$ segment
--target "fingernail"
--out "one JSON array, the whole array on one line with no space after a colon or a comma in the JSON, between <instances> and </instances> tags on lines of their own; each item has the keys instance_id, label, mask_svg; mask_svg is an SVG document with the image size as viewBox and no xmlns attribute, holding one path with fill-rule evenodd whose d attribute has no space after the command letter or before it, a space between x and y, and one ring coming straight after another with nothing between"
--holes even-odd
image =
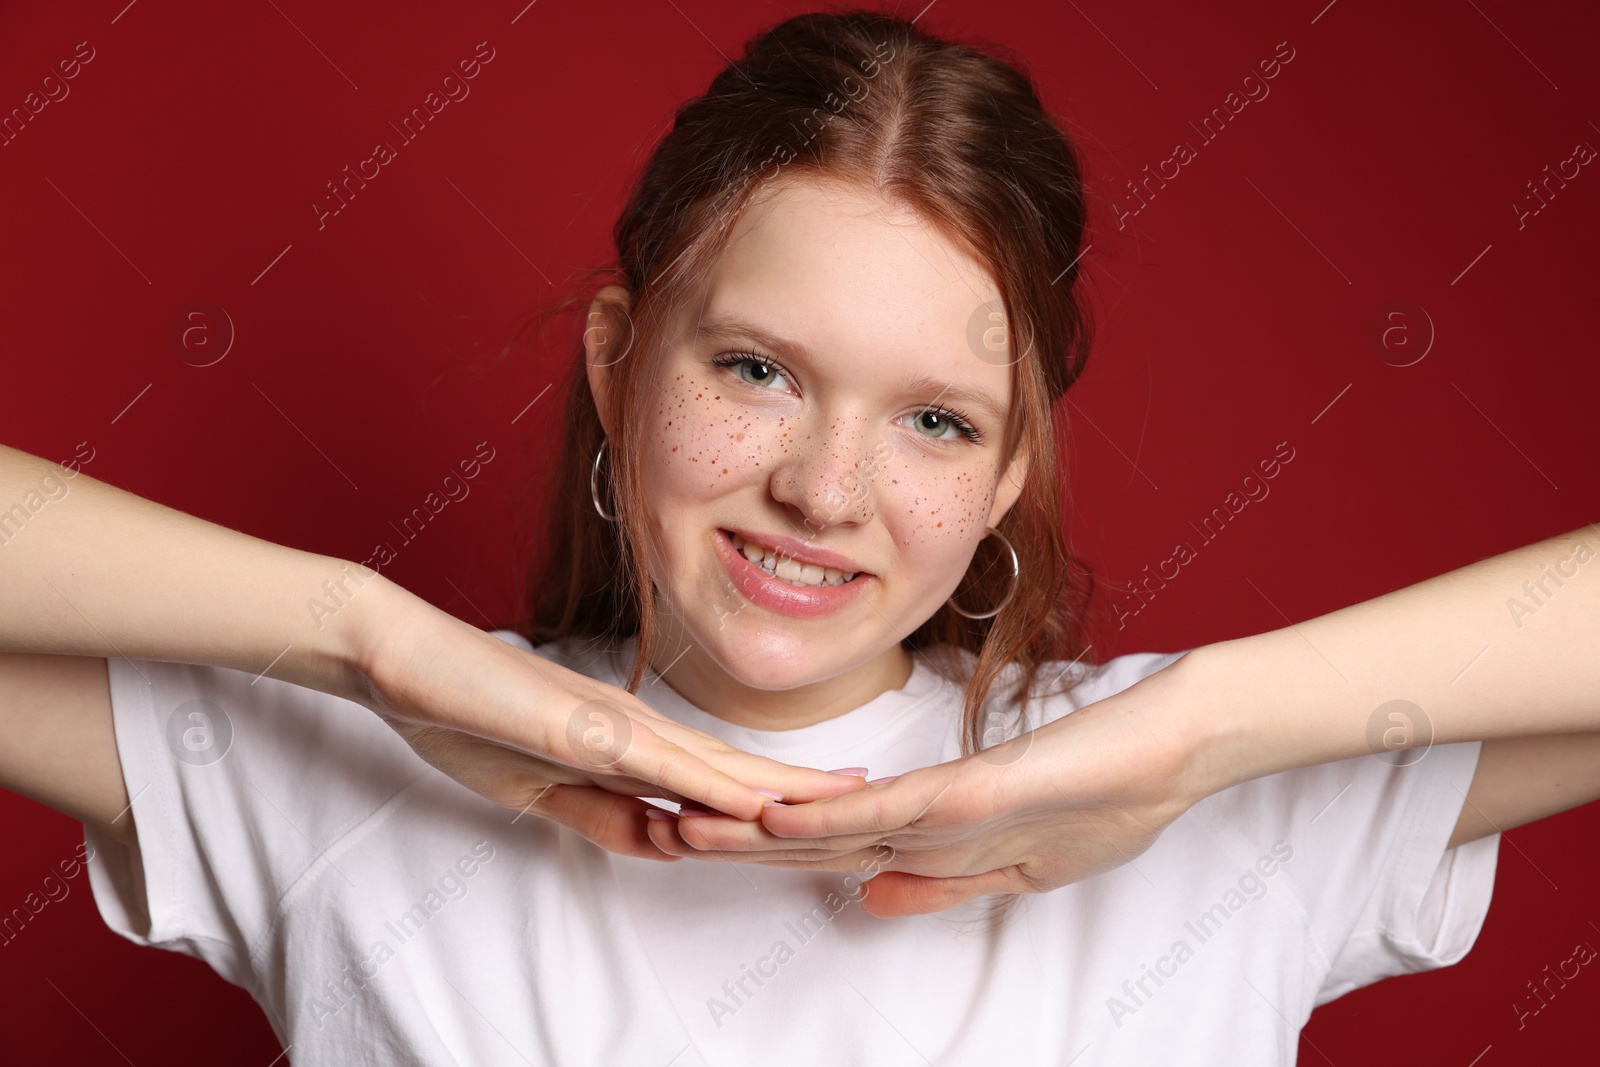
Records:
<instances>
[{"instance_id":1,"label":"fingernail","mask_svg":"<svg viewBox=\"0 0 1600 1067\"><path fill-rule=\"evenodd\" d=\"M646 810L645 814L646 818L656 821L670 821L673 817L671 813L655 807L651 807Z\"/></svg>"},{"instance_id":2,"label":"fingernail","mask_svg":"<svg viewBox=\"0 0 1600 1067\"><path fill-rule=\"evenodd\" d=\"M883 784L894 781L899 775L885 777L870 781L866 784L871 785Z\"/></svg>"},{"instance_id":3,"label":"fingernail","mask_svg":"<svg viewBox=\"0 0 1600 1067\"><path fill-rule=\"evenodd\" d=\"M865 776L868 770L866 767L851 767L839 769L829 771L828 773L844 775Z\"/></svg>"},{"instance_id":4,"label":"fingernail","mask_svg":"<svg viewBox=\"0 0 1600 1067\"><path fill-rule=\"evenodd\" d=\"M766 789L758 788L756 791L776 801L783 801L783 794Z\"/></svg>"}]
</instances>

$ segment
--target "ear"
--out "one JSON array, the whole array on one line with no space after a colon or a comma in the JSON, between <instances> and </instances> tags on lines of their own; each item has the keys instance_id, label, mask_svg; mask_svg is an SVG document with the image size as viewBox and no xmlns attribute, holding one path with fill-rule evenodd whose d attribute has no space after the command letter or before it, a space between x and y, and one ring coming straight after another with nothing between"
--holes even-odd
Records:
<instances>
[{"instance_id":1,"label":"ear","mask_svg":"<svg viewBox=\"0 0 1600 1067\"><path fill-rule=\"evenodd\" d=\"M1002 473L997 486L995 500L990 513L987 524L991 528L997 528L1001 520L1019 498L1026 481L1030 466L1027 443L1023 440L1006 470Z\"/></svg>"},{"instance_id":2,"label":"ear","mask_svg":"<svg viewBox=\"0 0 1600 1067\"><path fill-rule=\"evenodd\" d=\"M583 335L588 382L604 429L609 438L611 432L609 394L612 367L626 355L633 341L633 331L627 317L631 304L631 295L625 286L609 284L597 293L590 306Z\"/></svg>"}]
</instances>

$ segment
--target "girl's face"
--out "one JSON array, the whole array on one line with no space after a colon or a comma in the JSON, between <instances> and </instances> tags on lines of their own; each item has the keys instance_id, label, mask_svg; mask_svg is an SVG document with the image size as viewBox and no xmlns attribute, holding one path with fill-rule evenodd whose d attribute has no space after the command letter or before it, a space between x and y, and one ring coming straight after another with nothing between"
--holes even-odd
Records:
<instances>
[{"instance_id":1,"label":"girl's face","mask_svg":"<svg viewBox=\"0 0 1600 1067\"><path fill-rule=\"evenodd\" d=\"M663 349L646 411L642 479L663 557L652 561L671 642L681 633L733 680L756 689L783 690L905 657L898 644L933 614L958 585L979 542L1019 496L1027 462L1020 457L1002 477L999 452L1011 395L1010 356L995 344L999 292L984 269L928 225L865 190L809 181L784 181L742 215L703 292L681 311ZM591 383L603 398L607 353L590 347ZM962 604L968 611L986 611L992 604Z\"/></svg>"}]
</instances>

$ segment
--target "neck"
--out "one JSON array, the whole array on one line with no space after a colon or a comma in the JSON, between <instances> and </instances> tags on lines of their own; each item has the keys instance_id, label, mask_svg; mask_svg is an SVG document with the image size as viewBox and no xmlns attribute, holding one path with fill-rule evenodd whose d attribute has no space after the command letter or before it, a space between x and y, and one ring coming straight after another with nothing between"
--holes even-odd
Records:
<instances>
[{"instance_id":1,"label":"neck","mask_svg":"<svg viewBox=\"0 0 1600 1067\"><path fill-rule=\"evenodd\" d=\"M734 725L761 730L789 730L816 724L856 709L885 692L905 687L911 677L914 661L899 642L879 656L838 675L782 690L768 690L745 685L732 677L671 618L662 619L650 664L661 680L695 706Z\"/></svg>"}]
</instances>

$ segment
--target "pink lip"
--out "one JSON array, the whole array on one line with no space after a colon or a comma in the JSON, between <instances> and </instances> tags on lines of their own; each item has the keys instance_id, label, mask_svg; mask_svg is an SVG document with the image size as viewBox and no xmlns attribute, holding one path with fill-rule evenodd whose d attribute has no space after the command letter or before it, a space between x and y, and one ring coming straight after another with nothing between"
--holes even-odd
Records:
<instances>
[{"instance_id":1,"label":"pink lip","mask_svg":"<svg viewBox=\"0 0 1600 1067\"><path fill-rule=\"evenodd\" d=\"M854 580L839 586L798 587L769 575L735 549L731 540L722 530L714 532L718 555L735 586L747 600L756 605L778 613L801 618L815 618L832 614L855 600L861 593L861 587L874 578L862 571Z\"/></svg>"},{"instance_id":2,"label":"pink lip","mask_svg":"<svg viewBox=\"0 0 1600 1067\"><path fill-rule=\"evenodd\" d=\"M789 536L758 534L738 528L725 528L748 541L764 547L769 547L803 564L808 563L849 573L862 573L863 569L846 557Z\"/></svg>"}]
</instances>

